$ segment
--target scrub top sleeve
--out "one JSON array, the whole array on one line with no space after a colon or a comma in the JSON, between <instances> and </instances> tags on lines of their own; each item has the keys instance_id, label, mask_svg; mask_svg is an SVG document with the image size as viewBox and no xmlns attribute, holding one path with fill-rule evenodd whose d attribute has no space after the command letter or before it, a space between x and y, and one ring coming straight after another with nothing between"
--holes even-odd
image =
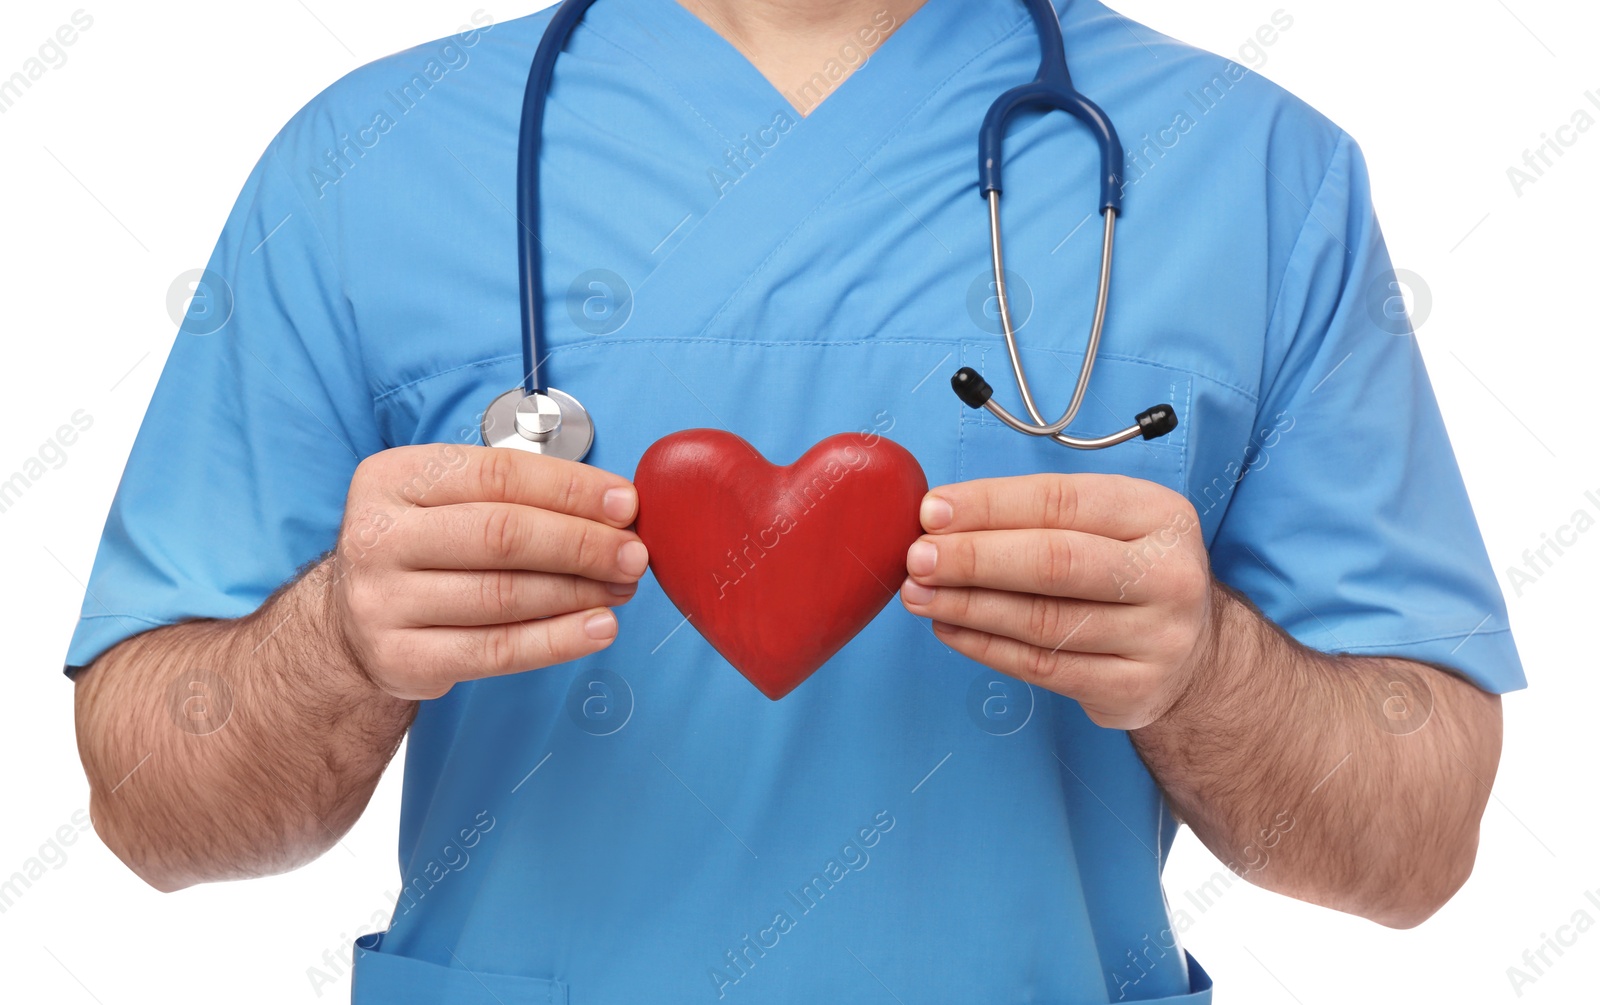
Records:
<instances>
[{"instance_id":1,"label":"scrub top sleeve","mask_svg":"<svg viewBox=\"0 0 1600 1005\"><path fill-rule=\"evenodd\" d=\"M1395 656L1452 668L1488 692L1501 693L1526 686L1523 671L1508 623L1507 612L1402 301L1374 211L1364 159L1353 141L1342 134L1290 255L1267 333L1266 369L1254 433L1238 464L1225 471L1198 474L1197 509L1225 506L1210 552L1217 578L1246 594L1269 617L1305 645L1327 652Z\"/></svg>"},{"instance_id":2,"label":"scrub top sleeve","mask_svg":"<svg viewBox=\"0 0 1600 1005\"><path fill-rule=\"evenodd\" d=\"M150 628L196 618L231 618L251 613L277 588L335 543L350 479L359 459L384 447L376 425L350 310L340 278L333 228L291 181L290 166L311 160L293 155L293 121L257 162L233 207L166 362L133 446L104 528L78 622L65 661L69 677L116 643Z\"/></svg>"}]
</instances>

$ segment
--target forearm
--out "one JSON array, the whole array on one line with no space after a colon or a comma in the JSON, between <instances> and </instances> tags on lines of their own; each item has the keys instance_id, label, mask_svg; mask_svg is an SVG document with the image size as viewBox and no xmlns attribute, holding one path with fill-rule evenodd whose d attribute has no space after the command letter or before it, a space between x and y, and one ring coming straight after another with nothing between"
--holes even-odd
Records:
<instances>
[{"instance_id":1,"label":"forearm","mask_svg":"<svg viewBox=\"0 0 1600 1005\"><path fill-rule=\"evenodd\" d=\"M1213 635L1189 687L1167 713L1148 726L1131 732L1132 740L1179 815L1228 866L1264 888L1403 928L1417 924L1433 913L1468 878L1476 854L1479 823L1497 767L1501 740L1500 700L1454 675L1417 662L1379 657L1329 656L1297 643L1235 593L1217 584Z\"/></svg>"},{"instance_id":2,"label":"forearm","mask_svg":"<svg viewBox=\"0 0 1600 1005\"><path fill-rule=\"evenodd\" d=\"M326 850L356 821L412 718L416 704L388 696L370 683L351 655L330 612L327 559L244 619L192 622L159 628L129 639L101 656L76 681L76 715L79 750L91 787L91 815L98 833L128 866L157 889L172 890L200 882L268 874L293 868ZM189 681L202 678L196 671L212 671L224 682L212 689L208 719L186 721Z\"/></svg>"}]
</instances>

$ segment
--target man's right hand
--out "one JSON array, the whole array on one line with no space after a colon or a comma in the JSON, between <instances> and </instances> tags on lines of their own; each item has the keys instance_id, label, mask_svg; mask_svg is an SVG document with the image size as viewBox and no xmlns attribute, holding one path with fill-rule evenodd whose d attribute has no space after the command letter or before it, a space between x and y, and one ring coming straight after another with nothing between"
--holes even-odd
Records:
<instances>
[{"instance_id":1,"label":"man's right hand","mask_svg":"<svg viewBox=\"0 0 1600 1005\"><path fill-rule=\"evenodd\" d=\"M646 546L628 528L637 513L637 492L627 479L587 465L508 448L429 444L395 447L370 456L358 465L350 485L337 550L325 563L333 584L326 594L335 629L355 663L375 686L398 699L438 698L458 682L544 667L580 658L607 647L618 632L613 608L632 596L649 560Z\"/></svg>"},{"instance_id":2,"label":"man's right hand","mask_svg":"<svg viewBox=\"0 0 1600 1005\"><path fill-rule=\"evenodd\" d=\"M635 517L638 496L629 481L589 466L504 448L425 443L386 450L362 461L352 477L336 549L241 619L192 619L142 632L115 645L76 676L77 736L91 791L90 816L103 841L156 890L285 871L322 853L355 822L417 711L417 700L439 697L457 682L559 664L603 649L617 636L612 608L629 599L648 562L645 546L627 528ZM222 720L204 731L186 729L173 696L200 667L229 684Z\"/></svg>"}]
</instances>

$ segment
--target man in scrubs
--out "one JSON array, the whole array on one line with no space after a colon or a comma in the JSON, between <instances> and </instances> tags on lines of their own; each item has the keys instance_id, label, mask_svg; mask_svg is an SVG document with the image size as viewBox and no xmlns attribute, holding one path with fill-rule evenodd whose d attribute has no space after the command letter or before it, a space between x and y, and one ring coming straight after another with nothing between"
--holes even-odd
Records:
<instances>
[{"instance_id":1,"label":"man in scrubs","mask_svg":"<svg viewBox=\"0 0 1600 1005\"><path fill-rule=\"evenodd\" d=\"M1421 923L1467 879L1500 750L1499 694L1524 684L1506 616L1374 216L1361 153L1340 129L1268 81L1082 0L1059 4L1073 80L1117 122L1129 160L1107 335L1077 432L1118 429L1152 402L1171 401L1181 424L1169 437L1086 454L1013 433L942 386L957 366L976 367L1014 407L1014 386L992 312L985 209L975 190L974 138L989 102L1036 71L1039 43L1017 0L600 0L558 60L543 135L546 380L583 400L598 428L587 466L476 446L483 406L520 380L513 182L522 87L548 11L499 25L482 13L459 34L358 68L312 100L272 141L242 189L150 405L113 505L68 657L96 829L130 868L159 890L290 869L324 851L355 821L402 736L409 735L398 850L404 890L387 932L359 941L352 994L358 1002L869 1002L1208 1002L1211 982L1183 949L1160 886L1163 860L1181 821L1237 872L1267 888L1400 928ZM769 702L712 650L659 591L631 525L640 504L628 479L651 442L690 427L725 427L780 464L838 431L873 431L909 448L933 484L897 602L788 698ZM1098 269L1097 151L1082 129L1060 114L1022 118L1009 133L1004 215L1023 353L1046 412L1060 407L1078 367Z\"/></svg>"}]
</instances>

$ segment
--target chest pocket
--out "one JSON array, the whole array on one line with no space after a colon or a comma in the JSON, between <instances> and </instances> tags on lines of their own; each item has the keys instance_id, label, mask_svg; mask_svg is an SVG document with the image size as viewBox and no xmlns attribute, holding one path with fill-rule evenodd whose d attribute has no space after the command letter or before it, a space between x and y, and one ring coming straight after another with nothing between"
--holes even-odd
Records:
<instances>
[{"instance_id":1,"label":"chest pocket","mask_svg":"<svg viewBox=\"0 0 1600 1005\"><path fill-rule=\"evenodd\" d=\"M1131 425L1138 413L1158 403L1172 404L1179 423L1173 432L1154 440L1137 439L1102 450L1075 450L1043 437L1026 436L1011 429L983 409L963 409L960 417L958 475L963 480L1046 472L1091 472L1121 474L1150 480L1180 493L1185 491L1189 448L1192 375L1183 370L1103 352L1098 355L1083 404L1068 431L1079 436L1101 436ZM1025 341L1021 353L1035 401L1048 421L1055 421L1067 405L1083 358L1082 352L1029 348ZM994 387L996 400L1014 414L1025 415L1004 343L1000 339L964 340L961 345L961 365L973 367Z\"/></svg>"}]
</instances>

